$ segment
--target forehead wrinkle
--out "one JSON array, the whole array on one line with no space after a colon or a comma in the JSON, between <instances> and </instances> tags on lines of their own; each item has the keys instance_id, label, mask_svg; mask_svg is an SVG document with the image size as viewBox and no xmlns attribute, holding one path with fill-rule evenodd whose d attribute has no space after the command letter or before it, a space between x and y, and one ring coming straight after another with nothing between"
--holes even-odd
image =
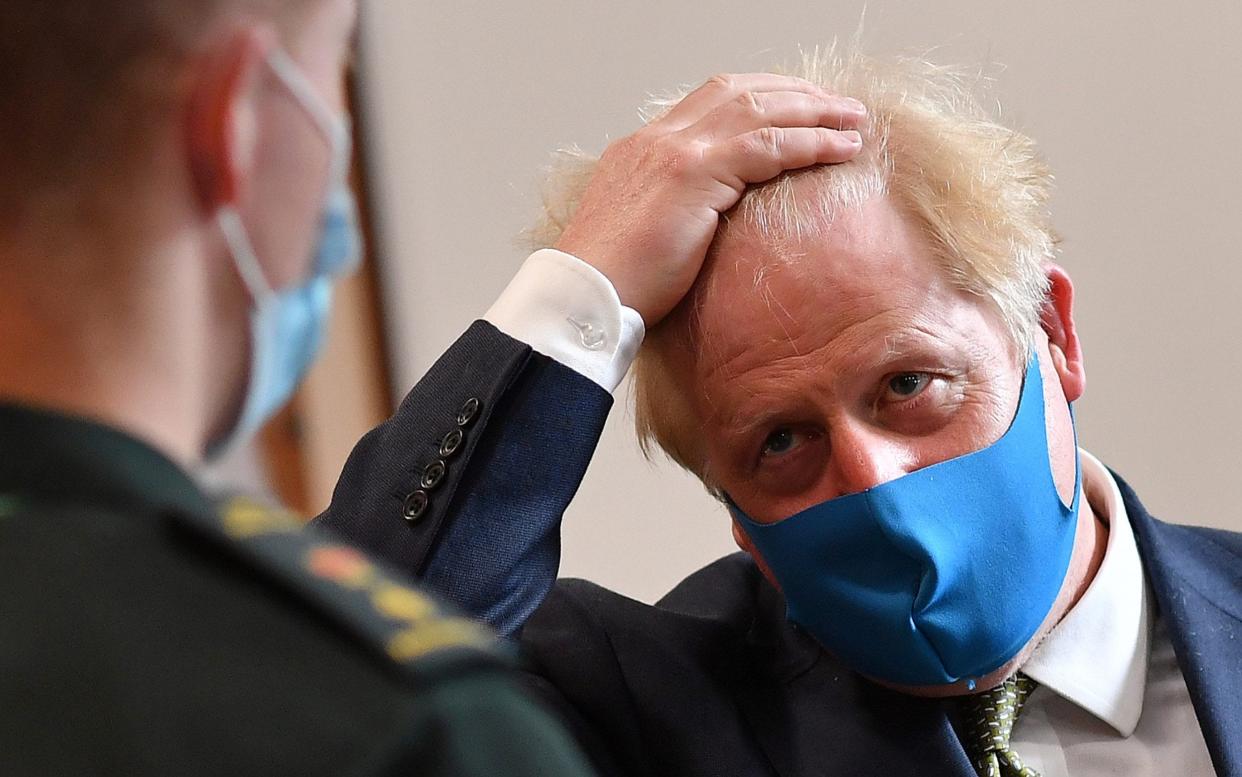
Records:
<instances>
[{"instance_id":1,"label":"forehead wrinkle","mask_svg":"<svg viewBox=\"0 0 1242 777\"><path fill-rule=\"evenodd\" d=\"M927 340L950 347L954 344L945 336L945 332L954 333L954 329L946 321L935 322L925 315L919 310L915 317L911 319L908 326L901 330L884 335L884 350L881 356L882 361L897 360L911 356L923 347ZM965 342L969 350L972 346L971 341Z\"/></svg>"},{"instance_id":2,"label":"forehead wrinkle","mask_svg":"<svg viewBox=\"0 0 1242 777\"><path fill-rule=\"evenodd\" d=\"M706 324L714 295L706 296L695 307L692 317L698 348L698 361L713 363L703 377L709 377L723 369L729 377L734 374L731 369L737 362L758 349L784 345L793 351L792 357L810 355L839 340L844 332L875 317L893 314L898 308L871 312L865 309L871 301L883 293L878 290L861 291L842 301L833 318L846 320L833 326L840 331L827 331L794 315L784 299L771 289L767 271L755 277L763 284L758 296L763 306L764 319L773 322L780 331L779 336L769 336L760 340L754 335L727 337L721 336L728 331L741 331L741 327L729 326L710 327ZM802 294L813 300L817 298L818 286L809 284L801 289ZM724 313L726 323L729 314ZM773 269L770 263L766 269Z\"/></svg>"},{"instance_id":3,"label":"forehead wrinkle","mask_svg":"<svg viewBox=\"0 0 1242 777\"><path fill-rule=\"evenodd\" d=\"M717 244L691 316L700 337L694 358L701 381L728 380L764 365L750 363L767 358L771 361L819 356L826 345L843 354L866 353L868 358L843 359L833 370L847 376L867 368L895 348L907 346L892 335L916 329L942 343L953 328L953 322L934 315L945 287L938 276L925 278L915 269L903 284L891 274L906 275L899 267L919 257L900 245L901 238L882 228L878 233L853 223L840 223L833 231L844 247L832 249L820 244L819 250L840 259L880 257L881 265L865 265L860 275L835 262L821 272L798 258L811 255L809 244L777 246L741 232ZM819 304L825 294L835 310L827 310ZM769 351L787 352L774 358ZM809 311L800 317L792 311Z\"/></svg>"},{"instance_id":4,"label":"forehead wrinkle","mask_svg":"<svg viewBox=\"0 0 1242 777\"><path fill-rule=\"evenodd\" d=\"M727 352L718 337L713 347L702 349L700 360L709 355L717 357L709 368L700 374L699 380L705 384L721 373L728 379L735 379L748 372L775 366L790 360L804 363L822 355L825 350L843 354L871 352L878 336L887 342L894 336L889 334L921 330L936 338L922 311L903 305L860 315L854 308L874 294L866 294L851 301L850 310L842 312L841 316L856 319L843 324L838 331L826 333L812 325L793 336L774 310L771 315L781 328L784 339L770 337L761 342L753 338L736 338ZM868 360L822 358L819 363L842 362L835 371L848 377L866 369ZM787 345L792 352L773 356L765 350L779 343ZM799 323L782 303L776 302L790 323ZM768 360L752 365L745 363L748 356Z\"/></svg>"}]
</instances>

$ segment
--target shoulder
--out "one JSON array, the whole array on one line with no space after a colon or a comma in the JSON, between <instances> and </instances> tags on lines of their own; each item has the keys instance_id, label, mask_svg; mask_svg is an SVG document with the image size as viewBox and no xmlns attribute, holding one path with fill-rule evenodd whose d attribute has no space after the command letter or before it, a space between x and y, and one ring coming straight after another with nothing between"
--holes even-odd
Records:
<instances>
[{"instance_id":1,"label":"shoulder","mask_svg":"<svg viewBox=\"0 0 1242 777\"><path fill-rule=\"evenodd\" d=\"M18 670L0 674L0 699L23 698L24 715L0 734L0 754L20 751L43 771L89 772L91 753L110 753L117 771L134 774L168 773L192 751L205 773L351 773L383 752L400 752L461 722L461 710L475 709L490 697L504 697L516 708L524 704L508 679L508 654L485 629L457 615L348 547L303 531L286 515L238 502L218 517L78 504L34 505L0 516L0 610L6 613L6 638L0 642L0 662ZM532 727L543 719L529 709Z\"/></svg>"},{"instance_id":2,"label":"shoulder","mask_svg":"<svg viewBox=\"0 0 1242 777\"><path fill-rule=\"evenodd\" d=\"M593 732L607 732L606 742L583 739L604 764L615 760L625 772L660 771L654 765L668 744L651 733L667 730L674 720L710 721L708 725L679 743L682 748L694 740L744 737L737 715L739 695L758 669L750 638L756 622L767 620L759 575L747 557L737 553L706 566L685 579L656 604L646 604L584 580L561 580L522 632L522 645L537 680L555 689L552 699L573 709L567 719ZM718 740L698 752L718 752Z\"/></svg>"},{"instance_id":3,"label":"shoulder","mask_svg":"<svg viewBox=\"0 0 1242 777\"><path fill-rule=\"evenodd\" d=\"M523 631L523 644L527 649L559 651L571 645L574 650L611 655L637 644L644 653L695 650L730 650L742 641L755 619L762 579L746 554L737 553L723 558L691 574L655 604L647 604L583 579L561 579Z\"/></svg>"},{"instance_id":4,"label":"shoulder","mask_svg":"<svg viewBox=\"0 0 1242 777\"><path fill-rule=\"evenodd\" d=\"M315 529L304 527L291 514L242 498L229 501L214 515L180 514L173 519L242 564L244 569L285 594L296 608L309 610L352 637L358 647L393 667L407 679L418 683L471 666L504 665L511 656L487 627L451 609L357 549Z\"/></svg>"},{"instance_id":5,"label":"shoulder","mask_svg":"<svg viewBox=\"0 0 1242 777\"><path fill-rule=\"evenodd\" d=\"M1228 602L1236 600L1236 581L1242 573L1242 534L1219 529L1165 522L1154 517L1147 511L1132 488L1119 476L1113 473L1123 497L1145 568L1159 580L1176 580L1198 591L1211 601Z\"/></svg>"},{"instance_id":6,"label":"shoulder","mask_svg":"<svg viewBox=\"0 0 1242 777\"><path fill-rule=\"evenodd\" d=\"M1214 548L1227 554L1226 559L1242 564L1242 533L1182 523L1171 523L1154 517L1143 504L1135 490L1120 475L1109 469L1121 493L1128 514L1138 534L1140 546L1156 542L1191 548L1198 547L1209 550Z\"/></svg>"},{"instance_id":7,"label":"shoulder","mask_svg":"<svg viewBox=\"0 0 1242 777\"><path fill-rule=\"evenodd\" d=\"M100 504L0 502L0 557L11 563L0 565L0 595L19 610L42 611L72 619L84 617L88 611L111 611L116 623L156 627L162 618L170 628L201 629L204 623L224 624L258 619L304 638L285 647L320 641L357 650L383 671L417 682L465 666L503 666L511 663L511 654L487 627L454 611L357 549L325 533L306 528L289 513L245 499L233 499L212 513ZM258 652L273 646L243 630L223 628L215 634L199 634L214 644L245 643Z\"/></svg>"},{"instance_id":8,"label":"shoulder","mask_svg":"<svg viewBox=\"0 0 1242 777\"><path fill-rule=\"evenodd\" d=\"M683 617L730 621L754 605L759 574L752 560L744 553L739 552L724 557L696 571L685 578L653 605L649 605L586 580L569 578L559 580L541 609L543 616L574 617L601 619L653 618L673 618Z\"/></svg>"}]
</instances>

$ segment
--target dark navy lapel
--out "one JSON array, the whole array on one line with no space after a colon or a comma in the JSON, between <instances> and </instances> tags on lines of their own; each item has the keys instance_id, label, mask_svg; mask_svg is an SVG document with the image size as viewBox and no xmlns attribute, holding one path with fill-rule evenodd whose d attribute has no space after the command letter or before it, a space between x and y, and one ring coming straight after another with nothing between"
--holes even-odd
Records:
<instances>
[{"instance_id":1,"label":"dark navy lapel","mask_svg":"<svg viewBox=\"0 0 1242 777\"><path fill-rule=\"evenodd\" d=\"M1163 523L1152 517L1139 501L1133 490L1114 472L1133 525L1147 576L1168 625L1172 642L1217 772L1222 777L1242 777L1242 534Z\"/></svg>"},{"instance_id":2,"label":"dark navy lapel","mask_svg":"<svg viewBox=\"0 0 1242 777\"><path fill-rule=\"evenodd\" d=\"M809 777L813 775L848 775L862 777L976 777L947 715L950 703L916 698L883 689L858 676L820 648L812 639L786 621L783 597L770 586L761 582L755 621L747 640L749 680L738 701L774 771L783 777Z\"/></svg>"}]
</instances>

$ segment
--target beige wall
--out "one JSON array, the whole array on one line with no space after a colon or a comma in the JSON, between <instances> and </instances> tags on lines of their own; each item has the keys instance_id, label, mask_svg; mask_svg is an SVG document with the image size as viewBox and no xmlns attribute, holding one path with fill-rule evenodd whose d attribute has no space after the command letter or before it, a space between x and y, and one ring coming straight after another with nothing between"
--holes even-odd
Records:
<instances>
[{"instance_id":1,"label":"beige wall","mask_svg":"<svg viewBox=\"0 0 1242 777\"><path fill-rule=\"evenodd\" d=\"M948 0L930 3L871 0L866 4L869 48L876 52L935 50L933 60L1003 63L998 92L1010 121L1037 137L1059 176L1056 218L1065 238L1064 262L1078 283L1078 318L1088 357L1089 390L1078 408L1082 443L1133 482L1157 516L1242 530L1242 512L1234 497L1242 436L1242 363L1237 315L1240 294L1238 179L1242 177L1241 2L1204 0L1195 3ZM535 210L537 171L555 146L576 142L594 150L637 127L636 107L647 92L703 79L717 71L758 69L837 35L849 37L861 18L862 0L688 3L648 0L622 2L429 3L422 0L373 0L364 27L371 141L398 390L403 392L500 291L523 256L512 239ZM627 396L622 391L596 461L566 521L564 574L589 577L642 599L653 599L686 573L731 549L725 516L694 482L665 465L642 462L632 438Z\"/></svg>"}]
</instances>

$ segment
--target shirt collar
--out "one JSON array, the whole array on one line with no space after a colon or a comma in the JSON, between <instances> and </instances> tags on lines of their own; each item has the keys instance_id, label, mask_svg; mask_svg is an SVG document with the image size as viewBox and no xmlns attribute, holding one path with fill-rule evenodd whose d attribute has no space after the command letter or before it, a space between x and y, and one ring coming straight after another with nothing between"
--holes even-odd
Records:
<instances>
[{"instance_id":1,"label":"shirt collar","mask_svg":"<svg viewBox=\"0 0 1242 777\"><path fill-rule=\"evenodd\" d=\"M1141 715L1146 679L1152 614L1142 566L1129 520L1117 483L1105 467L1092 455L1080 449L1084 497L1109 528L1105 554L1096 575L1081 599L1049 634L1022 669L1025 674L1109 724L1123 736L1132 735Z\"/></svg>"},{"instance_id":2,"label":"shirt collar","mask_svg":"<svg viewBox=\"0 0 1242 777\"><path fill-rule=\"evenodd\" d=\"M0 403L0 497L78 501L132 508L176 509L195 512L212 511L210 502L186 472L162 453L133 437L94 421L21 405Z\"/></svg>"}]
</instances>

